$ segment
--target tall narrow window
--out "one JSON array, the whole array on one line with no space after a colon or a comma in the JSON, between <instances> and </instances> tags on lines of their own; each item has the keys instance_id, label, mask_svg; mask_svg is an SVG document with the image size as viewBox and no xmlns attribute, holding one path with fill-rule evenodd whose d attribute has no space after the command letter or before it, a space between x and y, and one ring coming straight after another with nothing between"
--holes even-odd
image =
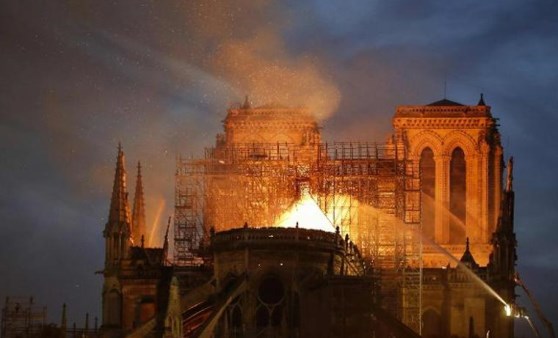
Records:
<instances>
[{"instance_id":1,"label":"tall narrow window","mask_svg":"<svg viewBox=\"0 0 558 338\"><path fill-rule=\"evenodd\" d=\"M433 310L429 309L422 315L423 323L422 333L422 337L429 338L438 338L442 337L442 324L440 315Z\"/></svg>"},{"instance_id":2,"label":"tall narrow window","mask_svg":"<svg viewBox=\"0 0 558 338\"><path fill-rule=\"evenodd\" d=\"M111 290L107 296L106 303L106 307L107 313L106 317L107 323L104 324L113 325L120 325L121 317L121 296L119 292L115 290Z\"/></svg>"},{"instance_id":3,"label":"tall narrow window","mask_svg":"<svg viewBox=\"0 0 558 338\"><path fill-rule=\"evenodd\" d=\"M456 148L452 153L450 165L450 230L450 244L461 244L465 243L466 197L466 169L465 156L463 150L460 148Z\"/></svg>"},{"instance_id":4,"label":"tall narrow window","mask_svg":"<svg viewBox=\"0 0 558 338\"><path fill-rule=\"evenodd\" d=\"M422 219L422 227L424 236L428 239L434 240L435 230L435 174L436 176L435 168L435 164L433 151L429 148L426 148L422 151L420 160L421 180L421 189Z\"/></svg>"},{"instance_id":5,"label":"tall narrow window","mask_svg":"<svg viewBox=\"0 0 558 338\"><path fill-rule=\"evenodd\" d=\"M232 337L243 337L244 335L242 328L242 312L240 308L240 305L237 303L234 307L231 317L231 325Z\"/></svg>"}]
</instances>

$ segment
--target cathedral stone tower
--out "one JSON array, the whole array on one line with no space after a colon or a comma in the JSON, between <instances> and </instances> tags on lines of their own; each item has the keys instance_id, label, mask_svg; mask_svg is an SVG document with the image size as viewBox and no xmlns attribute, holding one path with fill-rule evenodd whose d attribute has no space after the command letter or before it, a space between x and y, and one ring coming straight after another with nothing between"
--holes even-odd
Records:
<instances>
[{"instance_id":1,"label":"cathedral stone tower","mask_svg":"<svg viewBox=\"0 0 558 338\"><path fill-rule=\"evenodd\" d=\"M102 295L103 305L103 321L100 335L105 338L130 337L182 337L180 301L178 290L178 282L174 275L173 269L168 263L167 257L168 249L168 224L163 247L145 247L144 239L145 227L145 210L141 169L139 163L133 216L131 215L126 184L126 175L124 153L119 145L109 216L103 233L106 246L103 291Z\"/></svg>"},{"instance_id":2,"label":"cathedral stone tower","mask_svg":"<svg viewBox=\"0 0 558 338\"><path fill-rule=\"evenodd\" d=\"M108 221L103 234L106 241L106 245L105 268L111 270L119 265L119 260L124 258L130 245L131 231L131 215L128 200L128 194L126 184L126 171L124 167L124 154L119 144L117 159L113 188Z\"/></svg>"},{"instance_id":3,"label":"cathedral stone tower","mask_svg":"<svg viewBox=\"0 0 558 338\"><path fill-rule=\"evenodd\" d=\"M121 286L118 278L121 262L128 254L131 243L131 217L126 186L126 171L124 165L124 154L119 144L114 182L110 206L109 217L104 230L103 235L105 239L105 258L104 281L102 299L103 297L103 328L106 329L112 328L117 329L121 327L122 321L122 299Z\"/></svg>"},{"instance_id":4,"label":"cathedral stone tower","mask_svg":"<svg viewBox=\"0 0 558 338\"><path fill-rule=\"evenodd\" d=\"M224 125L225 133L224 137L227 145L240 144L263 143L286 143L301 146L305 146L314 145L320 142L320 134L318 124L308 109L302 108L291 108L275 105L267 105L253 108L246 97L244 104L237 108L232 108L228 110L228 114L224 121Z\"/></svg>"},{"instance_id":5,"label":"cathedral stone tower","mask_svg":"<svg viewBox=\"0 0 558 338\"><path fill-rule=\"evenodd\" d=\"M447 258L437 250L434 244L440 245L456 257L464 253L466 238L470 238L472 254L481 266L487 265L492 247L490 243L492 233L495 231L501 197L502 163L502 149L496 122L482 96L477 105L467 106L446 99L424 106L399 106L393 119L397 141L406 143L408 151L407 155L421 170L422 229L425 238L423 255L425 267L444 267L448 262Z\"/></svg>"}]
</instances>

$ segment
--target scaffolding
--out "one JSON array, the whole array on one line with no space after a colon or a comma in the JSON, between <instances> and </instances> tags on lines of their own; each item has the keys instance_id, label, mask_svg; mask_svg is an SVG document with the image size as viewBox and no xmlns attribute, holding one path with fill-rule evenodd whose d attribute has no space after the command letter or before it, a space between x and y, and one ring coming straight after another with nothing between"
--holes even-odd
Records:
<instances>
[{"instance_id":1,"label":"scaffolding","mask_svg":"<svg viewBox=\"0 0 558 338\"><path fill-rule=\"evenodd\" d=\"M270 226L276 219L297 197L297 182L302 171L299 159L302 153L294 145L286 143L264 144L237 144L229 147L207 148L203 159L178 159L177 164L175 194L175 214L174 233L175 239L174 264L184 266L199 263L198 250L212 227L217 231L238 227L245 223L255 226Z\"/></svg>"},{"instance_id":2,"label":"scaffolding","mask_svg":"<svg viewBox=\"0 0 558 338\"><path fill-rule=\"evenodd\" d=\"M321 144L314 174L314 189L319 197L319 203L323 211L333 217L333 223L339 226L342 233L348 233L363 255L369 259L375 268L382 273L383 306L418 333L420 329L421 291L422 275L420 215L420 179L418 167L413 161L407 159L404 145L379 145L370 143L344 142L331 144Z\"/></svg>"},{"instance_id":3,"label":"scaffolding","mask_svg":"<svg viewBox=\"0 0 558 338\"><path fill-rule=\"evenodd\" d=\"M175 178L175 202L174 225L174 262L178 265L194 265L197 259L196 254L201 242L204 233L203 220L205 198L204 197L204 174L205 170L204 161L197 160L190 160L179 157L177 160L177 166Z\"/></svg>"},{"instance_id":4,"label":"scaffolding","mask_svg":"<svg viewBox=\"0 0 558 338\"><path fill-rule=\"evenodd\" d=\"M6 297L5 305L2 310L1 333L1 338L30 337L39 336L44 328L46 320L46 307L35 305L33 297L25 298L20 298Z\"/></svg>"},{"instance_id":5,"label":"scaffolding","mask_svg":"<svg viewBox=\"0 0 558 338\"><path fill-rule=\"evenodd\" d=\"M420 179L418 166L407 158L403 144L378 145L373 143L319 143L300 146L286 143L223 144L206 149L204 159L178 159L176 179L175 238L174 262L178 265L190 265L199 260L197 251L212 227L218 231L240 227L245 223L257 227L272 226L281 214L300 198L302 189L307 189L325 214L343 235L348 234L360 251L382 275L383 303L386 309L416 331L420 330L421 287L422 271L420 228Z\"/></svg>"}]
</instances>

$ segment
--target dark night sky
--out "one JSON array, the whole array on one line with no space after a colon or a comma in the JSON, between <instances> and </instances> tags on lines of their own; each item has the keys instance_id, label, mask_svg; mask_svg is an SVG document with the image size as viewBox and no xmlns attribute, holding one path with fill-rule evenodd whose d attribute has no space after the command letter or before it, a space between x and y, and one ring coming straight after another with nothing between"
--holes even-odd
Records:
<instances>
[{"instance_id":1,"label":"dark night sky","mask_svg":"<svg viewBox=\"0 0 558 338\"><path fill-rule=\"evenodd\" d=\"M273 101L310 105L322 119L327 140L384 140L391 128L390 121L396 105L429 103L442 98L447 78L447 98L466 104L475 104L481 91L500 121L506 155L515 155L516 231L519 242L519 272L553 322L558 324L558 296L554 289L558 283L558 234L554 228L558 223L558 181L555 173L558 166L556 129L558 125L558 2L550 0L454 1L339 1L327 0L249 1L16 1L0 1L0 239L0 297L34 295L38 303L48 305L51 320L58 320L62 302L68 303L72 320L83 321L84 313L100 314L101 277L93 273L103 267L103 228L107 217L117 142L121 141L127 156L129 187L133 187L135 161L143 161L149 223L155 222L157 210L162 209L159 225L172 213L175 155L199 155L204 146L212 145L228 106L250 92L255 104ZM525 296L518 289L520 305L529 305Z\"/></svg>"}]
</instances>

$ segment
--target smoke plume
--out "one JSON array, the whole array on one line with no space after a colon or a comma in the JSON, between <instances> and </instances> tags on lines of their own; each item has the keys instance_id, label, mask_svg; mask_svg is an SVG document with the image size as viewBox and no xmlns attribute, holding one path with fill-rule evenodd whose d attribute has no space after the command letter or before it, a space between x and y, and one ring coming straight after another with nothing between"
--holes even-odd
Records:
<instances>
[{"instance_id":1,"label":"smoke plume","mask_svg":"<svg viewBox=\"0 0 558 338\"><path fill-rule=\"evenodd\" d=\"M198 3L186 10L188 20L192 21L193 31L189 38L195 48L200 47L197 52L204 52L199 57L200 64L214 74L225 79L234 89L234 93L248 94L255 105L270 104L278 104L286 106L304 106L310 109L320 121L333 114L340 102L340 92L316 57L312 55L292 55L287 48L282 32L288 29L289 13L278 9L275 2L266 0L237 2L233 5L229 1L217 0L203 5Z\"/></svg>"}]
</instances>

